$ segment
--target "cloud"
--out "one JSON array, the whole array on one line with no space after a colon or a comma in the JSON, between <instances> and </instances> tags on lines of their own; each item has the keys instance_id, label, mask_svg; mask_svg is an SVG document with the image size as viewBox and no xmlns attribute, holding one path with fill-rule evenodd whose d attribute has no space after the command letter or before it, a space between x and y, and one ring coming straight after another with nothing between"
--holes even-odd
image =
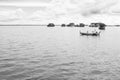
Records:
<instances>
[{"instance_id":1,"label":"cloud","mask_svg":"<svg viewBox=\"0 0 120 80\"><path fill-rule=\"evenodd\" d=\"M47 7L49 7L49 10L53 11L53 13L58 14L67 14L65 15L71 14L76 15L74 14L79 14L83 16L89 16L97 14L106 14L112 11L109 10L113 10L111 8L115 6L116 6L117 3L119 8L120 7L119 4L120 6L120 1L118 0L52 0L50 4L52 5ZM119 9L115 8L114 7L114 11Z\"/></svg>"},{"instance_id":2,"label":"cloud","mask_svg":"<svg viewBox=\"0 0 120 80\"><path fill-rule=\"evenodd\" d=\"M86 6L86 4L81 11L81 14L85 16L87 16L97 14L108 13L110 8L116 5L118 1L119 0L96 0L96 2L92 4Z\"/></svg>"},{"instance_id":3,"label":"cloud","mask_svg":"<svg viewBox=\"0 0 120 80\"><path fill-rule=\"evenodd\" d=\"M21 19L23 19L23 18L25 14L25 13L20 7L19 9L13 10L1 10L0 13L0 21L3 22L13 21Z\"/></svg>"},{"instance_id":4,"label":"cloud","mask_svg":"<svg viewBox=\"0 0 120 80\"><path fill-rule=\"evenodd\" d=\"M49 13L48 15L48 12L45 12L41 10L37 10L39 11L35 11L29 18L29 19L34 20L45 20L50 18L51 17Z\"/></svg>"},{"instance_id":5,"label":"cloud","mask_svg":"<svg viewBox=\"0 0 120 80\"><path fill-rule=\"evenodd\" d=\"M113 21L112 18L114 16L115 16L114 19L117 20L118 20L116 16L115 17L116 13L118 16L120 12L120 1L118 0L49 0L52 2L49 2L49 1L44 4L40 3L38 3L34 5L33 4L29 2L28 4L24 3L25 4L17 3L18 6L22 6L27 7L29 6L30 7L29 9L31 9L32 8L30 6L37 7L43 6L45 8L43 9L36 8L38 9L33 12L29 13L27 13L20 8L15 10L4 11L0 11L0 16L1 20L0 21L12 21L24 19L24 20L41 21L46 21L65 22L76 21L74 22L84 21L82 22L89 21L106 21L103 19L107 17L104 17L107 16L112 17L108 20ZM8 3L12 5L14 4ZM27 2L29 0L25 1ZM113 16L108 16L111 15ZM17 2L17 0L15 1ZM23 1L25 0L21 0ZM34 0L30 0L32 1ZM37 1L39 0L35 0ZM105 16L103 16L104 14Z\"/></svg>"},{"instance_id":6,"label":"cloud","mask_svg":"<svg viewBox=\"0 0 120 80\"><path fill-rule=\"evenodd\" d=\"M110 12L110 8L114 6L119 3L120 3L120 1L118 0L3 0L5 1L1 0L0 3L0 5L4 5L8 6L6 5L12 6L27 7L37 7L44 6L48 8L49 10L50 12L50 10L56 14L54 15L59 14L64 14L69 13L67 14L76 13L78 14L78 13L84 16L89 16L94 14L98 14ZM44 3L41 2L46 2ZM2 3L3 2L5 3ZM38 13L38 10L37 11Z\"/></svg>"},{"instance_id":7,"label":"cloud","mask_svg":"<svg viewBox=\"0 0 120 80\"><path fill-rule=\"evenodd\" d=\"M20 7L43 7L41 6L45 7L43 6L48 6L50 5L46 3L42 3L38 2L39 3L33 2L27 2L29 3L25 2L14 2L10 3L2 2L4 3L0 3L0 6L7 6Z\"/></svg>"},{"instance_id":8,"label":"cloud","mask_svg":"<svg viewBox=\"0 0 120 80\"><path fill-rule=\"evenodd\" d=\"M57 17L65 15L74 14L72 15L79 14L83 16L88 16L96 14L100 14L109 13L110 8L117 4L118 0L113 0L115 1L111 0L105 0L107 1L101 0L88 0L90 1L86 0L82 1L84 0L53 0L49 3L50 5L51 6L46 6L47 9L44 11L42 12L46 12L43 14L50 14L46 16L56 15L53 17ZM43 11L39 10L34 13L36 15L41 15L41 12Z\"/></svg>"},{"instance_id":9,"label":"cloud","mask_svg":"<svg viewBox=\"0 0 120 80\"><path fill-rule=\"evenodd\" d=\"M0 2L50 2L52 0L0 0Z\"/></svg>"},{"instance_id":10,"label":"cloud","mask_svg":"<svg viewBox=\"0 0 120 80\"><path fill-rule=\"evenodd\" d=\"M66 22L64 23L73 22L88 22L86 21L90 22L91 21L96 22L96 21L100 22L102 21L108 23L112 21L113 22L112 18L116 19L114 20L120 20L115 16L109 16L110 15L112 15L120 12L120 9L118 9L120 1L119 3L118 0L105 0L107 1L101 0L83 0L85 1L81 0L51 0L53 1L49 3L49 6L45 6L45 9L43 10L38 10L34 12L33 13L30 17L29 19L35 21L52 21L50 22L54 21L56 23L62 23ZM106 22L108 16L110 17L109 19L110 20ZM116 4L118 4L117 8L116 6L115 8ZM107 17L105 17L106 15Z\"/></svg>"}]
</instances>

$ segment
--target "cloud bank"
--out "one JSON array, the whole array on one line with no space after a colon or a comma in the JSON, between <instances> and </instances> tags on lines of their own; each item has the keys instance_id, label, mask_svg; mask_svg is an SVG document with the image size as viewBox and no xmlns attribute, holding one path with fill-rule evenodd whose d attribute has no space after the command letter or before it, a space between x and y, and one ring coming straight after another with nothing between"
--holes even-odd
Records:
<instances>
[{"instance_id":1,"label":"cloud bank","mask_svg":"<svg viewBox=\"0 0 120 80\"><path fill-rule=\"evenodd\" d=\"M62 21L64 22L65 20L72 21L77 21L79 20L84 21L86 20L91 21L89 20L93 21L101 21L99 20L106 21L103 19L107 17L104 16L111 17L112 17L112 18L110 18L111 21L113 17L115 18L114 19L118 20L117 17L119 17L120 11L120 1L118 0L46 0L46 5L41 5L44 6L44 9L38 9L33 12L29 13L27 13L24 9L23 11L23 7L21 8L19 8L15 10L1 10L0 13L0 21L7 21L22 20L20 19L24 20L27 19L25 20L40 21ZM42 3L38 3L37 5L38 5ZM17 0L13 0L14 2ZM23 1L25 0L21 0ZM37 1L39 0L35 0ZM103 18L101 18L102 16ZM26 5L27 7L27 4ZM30 7L30 4L29 5ZM91 19L92 17L92 20Z\"/></svg>"}]
</instances>

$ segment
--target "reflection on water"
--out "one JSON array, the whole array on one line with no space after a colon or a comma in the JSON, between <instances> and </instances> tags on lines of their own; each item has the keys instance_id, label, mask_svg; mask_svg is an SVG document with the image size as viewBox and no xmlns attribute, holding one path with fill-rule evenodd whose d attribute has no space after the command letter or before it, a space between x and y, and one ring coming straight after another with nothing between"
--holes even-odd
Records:
<instances>
[{"instance_id":1,"label":"reflection on water","mask_svg":"<svg viewBox=\"0 0 120 80\"><path fill-rule=\"evenodd\" d=\"M119 28L106 28L106 30L101 32L101 36L99 37L84 36L80 36L79 31L83 28L63 28L57 27L53 28L41 27L0 27L0 80L119 80L120 78L120 48L120 41L119 43L120 39L119 37L120 33Z\"/></svg>"}]
</instances>

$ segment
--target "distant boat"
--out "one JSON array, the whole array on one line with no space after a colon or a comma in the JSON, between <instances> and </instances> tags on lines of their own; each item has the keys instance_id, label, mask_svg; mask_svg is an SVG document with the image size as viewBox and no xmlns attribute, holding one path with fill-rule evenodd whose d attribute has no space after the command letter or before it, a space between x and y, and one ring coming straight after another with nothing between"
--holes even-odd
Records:
<instances>
[{"instance_id":1,"label":"distant boat","mask_svg":"<svg viewBox=\"0 0 120 80\"><path fill-rule=\"evenodd\" d=\"M90 33L86 32L87 33L83 32L80 32L81 35L92 36L99 36L100 34L100 32L94 32Z\"/></svg>"}]
</instances>

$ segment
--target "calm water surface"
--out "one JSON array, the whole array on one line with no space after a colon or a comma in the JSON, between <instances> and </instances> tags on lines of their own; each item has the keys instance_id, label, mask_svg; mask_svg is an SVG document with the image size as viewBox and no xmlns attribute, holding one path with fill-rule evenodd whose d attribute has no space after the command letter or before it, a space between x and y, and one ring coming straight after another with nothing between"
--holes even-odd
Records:
<instances>
[{"instance_id":1,"label":"calm water surface","mask_svg":"<svg viewBox=\"0 0 120 80\"><path fill-rule=\"evenodd\" d=\"M120 80L120 28L106 28L106 30L105 31L101 31L101 35L99 37L85 36L80 36L79 31L83 29L81 28L65 28L57 27L53 28L41 27L18 27L14 27L11 26L7 27L0 27L0 80Z\"/></svg>"}]
</instances>

